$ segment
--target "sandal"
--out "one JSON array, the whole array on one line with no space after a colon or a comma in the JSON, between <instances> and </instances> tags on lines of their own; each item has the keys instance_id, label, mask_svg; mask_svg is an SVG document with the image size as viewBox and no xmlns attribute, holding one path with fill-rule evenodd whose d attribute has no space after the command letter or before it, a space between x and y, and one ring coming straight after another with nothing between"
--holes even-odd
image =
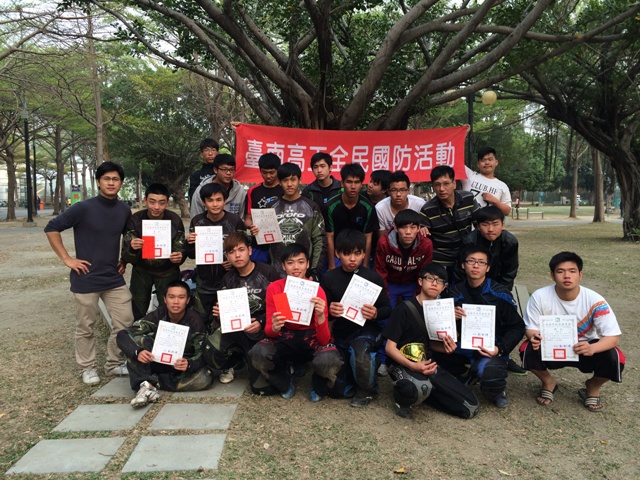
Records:
<instances>
[{"instance_id":1,"label":"sandal","mask_svg":"<svg viewBox=\"0 0 640 480\"><path fill-rule=\"evenodd\" d=\"M554 401L554 396L558 389L560 385L556 384L555 388L551 391L545 388L541 388L537 397L536 396L536 401L539 405L543 406L547 406L551 405ZM546 402L548 399L548 403Z\"/></svg>"},{"instance_id":2,"label":"sandal","mask_svg":"<svg viewBox=\"0 0 640 480\"><path fill-rule=\"evenodd\" d=\"M578 390L578 394L583 403L584 407L591 412L602 412L604 409L599 396L589 396L586 388L581 388Z\"/></svg>"}]
</instances>

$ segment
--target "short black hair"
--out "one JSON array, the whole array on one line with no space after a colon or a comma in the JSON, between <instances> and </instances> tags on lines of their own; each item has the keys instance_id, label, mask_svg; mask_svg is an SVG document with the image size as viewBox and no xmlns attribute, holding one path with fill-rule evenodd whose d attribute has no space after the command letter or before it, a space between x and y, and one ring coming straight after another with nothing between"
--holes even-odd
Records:
<instances>
[{"instance_id":1,"label":"short black hair","mask_svg":"<svg viewBox=\"0 0 640 480\"><path fill-rule=\"evenodd\" d=\"M432 170L430 174L430 178L432 183L438 179L445 176L449 177L453 182L455 179L455 172L453 168L447 165L441 165L436 167Z\"/></svg>"},{"instance_id":2,"label":"short black hair","mask_svg":"<svg viewBox=\"0 0 640 480\"><path fill-rule=\"evenodd\" d=\"M406 173L402 171L398 171L391 173L389 177L389 185L392 183L401 182L405 182L408 189L410 186L410 180Z\"/></svg>"},{"instance_id":3,"label":"short black hair","mask_svg":"<svg viewBox=\"0 0 640 480\"><path fill-rule=\"evenodd\" d=\"M391 176L391 172L388 170L381 169L383 170L376 170L371 173L370 178L370 182L379 183L382 187L384 191L387 191L389 187L389 180Z\"/></svg>"},{"instance_id":4,"label":"short black hair","mask_svg":"<svg viewBox=\"0 0 640 480\"><path fill-rule=\"evenodd\" d=\"M580 273L583 268L583 261L580 256L573 252L564 251L558 253L552 257L549 263L549 266L551 273L554 273L557 266L561 263L567 262L571 262L576 264Z\"/></svg>"},{"instance_id":5,"label":"short black hair","mask_svg":"<svg viewBox=\"0 0 640 480\"><path fill-rule=\"evenodd\" d=\"M476 211L474 215L474 220L478 223L495 221L496 220L501 220L504 224L505 217L504 213L500 209L494 205L488 205Z\"/></svg>"},{"instance_id":6,"label":"short black hair","mask_svg":"<svg viewBox=\"0 0 640 480\"><path fill-rule=\"evenodd\" d=\"M219 150L219 145L217 141L212 138L209 137L204 139L200 142L199 149L202 153L203 150L207 148L211 148L217 150Z\"/></svg>"},{"instance_id":7,"label":"short black hair","mask_svg":"<svg viewBox=\"0 0 640 480\"><path fill-rule=\"evenodd\" d=\"M401 211L397 213L394 219L394 224L396 228L399 228L408 225L416 225L419 227L422 223L425 217L421 214L411 209L407 209Z\"/></svg>"},{"instance_id":8,"label":"short black hair","mask_svg":"<svg viewBox=\"0 0 640 480\"><path fill-rule=\"evenodd\" d=\"M223 245L223 249L226 254L236 248L238 245L243 244L248 248L251 248L251 241L248 237L244 231L236 231L229 234L224 240Z\"/></svg>"},{"instance_id":9,"label":"short black hair","mask_svg":"<svg viewBox=\"0 0 640 480\"><path fill-rule=\"evenodd\" d=\"M228 165L234 167L236 166L236 161L234 157L232 155L228 154L218 154L214 159L212 166L216 169L220 167L222 165Z\"/></svg>"},{"instance_id":10,"label":"short black hair","mask_svg":"<svg viewBox=\"0 0 640 480\"><path fill-rule=\"evenodd\" d=\"M312 156L310 162L312 169L314 165L318 162L322 160L325 160L328 166L332 166L332 159L331 155L325 152L318 152Z\"/></svg>"},{"instance_id":11,"label":"short black hair","mask_svg":"<svg viewBox=\"0 0 640 480\"><path fill-rule=\"evenodd\" d=\"M355 163L349 163L351 164L346 164L341 168L340 173L343 183L349 176L358 178L363 183L365 176L365 172L363 168L360 164Z\"/></svg>"},{"instance_id":12,"label":"short black hair","mask_svg":"<svg viewBox=\"0 0 640 480\"><path fill-rule=\"evenodd\" d=\"M121 181L124 181L125 177L123 167L120 165L113 162L107 161L99 165L96 170L95 175L96 180L98 180L104 175L109 172L116 171L119 176Z\"/></svg>"},{"instance_id":13,"label":"short black hair","mask_svg":"<svg viewBox=\"0 0 640 480\"><path fill-rule=\"evenodd\" d=\"M277 170L277 174L279 181L292 176L296 176L299 180L302 174L299 166L294 163L286 162L279 166Z\"/></svg>"},{"instance_id":14,"label":"short black hair","mask_svg":"<svg viewBox=\"0 0 640 480\"><path fill-rule=\"evenodd\" d=\"M259 156L258 163L259 169L277 169L282 164L280 157L273 153L267 153Z\"/></svg>"},{"instance_id":15,"label":"short black hair","mask_svg":"<svg viewBox=\"0 0 640 480\"><path fill-rule=\"evenodd\" d=\"M366 249L366 239L365 234L360 231L348 228L341 231L337 236L335 240L335 252L345 254L349 254L355 251L359 250L364 253Z\"/></svg>"},{"instance_id":16,"label":"short black hair","mask_svg":"<svg viewBox=\"0 0 640 480\"><path fill-rule=\"evenodd\" d=\"M487 147L489 146L481 148L477 152L477 161L481 160L484 156L490 153L497 157L496 150L492 147Z\"/></svg>"},{"instance_id":17,"label":"short black hair","mask_svg":"<svg viewBox=\"0 0 640 480\"><path fill-rule=\"evenodd\" d=\"M420 277L424 277L427 273L428 274L434 275L442 279L446 282L448 281L448 276L447 271L445 267L439 264L430 263L424 266L421 270L419 274Z\"/></svg>"},{"instance_id":18,"label":"short black hair","mask_svg":"<svg viewBox=\"0 0 640 480\"><path fill-rule=\"evenodd\" d=\"M190 288L188 284L182 280L174 280L167 284L166 292L168 292L169 289L175 287L183 288L186 292L188 297L190 294Z\"/></svg>"},{"instance_id":19,"label":"short black hair","mask_svg":"<svg viewBox=\"0 0 640 480\"><path fill-rule=\"evenodd\" d=\"M293 244L286 245L282 250L280 255L280 259L282 263L286 262L290 258L299 256L300 254L304 255L307 261L309 260L309 254L307 248L302 245L295 243L291 243Z\"/></svg>"},{"instance_id":20,"label":"short black hair","mask_svg":"<svg viewBox=\"0 0 640 480\"><path fill-rule=\"evenodd\" d=\"M147 188L145 192L145 199L149 194L161 195L165 196L168 201L170 194L168 187L163 184L159 183L151 183Z\"/></svg>"},{"instance_id":21,"label":"short black hair","mask_svg":"<svg viewBox=\"0 0 640 480\"><path fill-rule=\"evenodd\" d=\"M493 259L493 255L487 247L477 244L479 245L472 245L465 248L461 253L459 259L461 264L465 263L466 259L471 255L475 253L482 253L486 255L487 259L488 265L491 265Z\"/></svg>"},{"instance_id":22,"label":"short black hair","mask_svg":"<svg viewBox=\"0 0 640 480\"><path fill-rule=\"evenodd\" d=\"M229 194L227 190L221 185L217 183L211 183L204 185L200 190L200 197L204 204L205 199L208 198L217 193L221 193L225 201L227 200Z\"/></svg>"}]
</instances>

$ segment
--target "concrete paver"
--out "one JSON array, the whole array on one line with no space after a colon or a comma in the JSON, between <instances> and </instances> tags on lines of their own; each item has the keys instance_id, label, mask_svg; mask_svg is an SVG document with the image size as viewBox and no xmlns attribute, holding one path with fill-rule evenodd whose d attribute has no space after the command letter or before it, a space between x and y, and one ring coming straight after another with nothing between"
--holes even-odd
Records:
<instances>
[{"instance_id":1,"label":"concrete paver","mask_svg":"<svg viewBox=\"0 0 640 480\"><path fill-rule=\"evenodd\" d=\"M91 395L92 398L125 398L129 400L133 398L136 392L131 389L130 384L129 377L116 377ZM158 390L160 396L167 395L169 392Z\"/></svg>"},{"instance_id":2,"label":"concrete paver","mask_svg":"<svg viewBox=\"0 0 640 480\"><path fill-rule=\"evenodd\" d=\"M143 436L123 468L122 472L144 472L165 471L196 470L200 468L209 469L217 469L226 436L225 434L208 434L206 435L169 436Z\"/></svg>"},{"instance_id":3,"label":"concrete paver","mask_svg":"<svg viewBox=\"0 0 640 480\"><path fill-rule=\"evenodd\" d=\"M149 430L181 430L185 429L194 430L224 430L228 428L238 404L223 405L225 404L165 404L149 426Z\"/></svg>"},{"instance_id":4,"label":"concrete paver","mask_svg":"<svg viewBox=\"0 0 640 480\"><path fill-rule=\"evenodd\" d=\"M142 418L151 406L134 409L128 404L109 404L107 405L82 405L77 408L58 425L52 430L60 432L83 431L106 431L125 430L133 428Z\"/></svg>"},{"instance_id":5,"label":"concrete paver","mask_svg":"<svg viewBox=\"0 0 640 480\"><path fill-rule=\"evenodd\" d=\"M245 378L236 378L234 381L228 384L222 384L216 381L211 388L202 391L188 392L177 392L172 394L172 398L238 398L242 396L246 390L249 384L249 380Z\"/></svg>"},{"instance_id":6,"label":"concrete paver","mask_svg":"<svg viewBox=\"0 0 640 480\"><path fill-rule=\"evenodd\" d=\"M104 468L126 439L116 436L116 438L76 439L42 440L37 444L10 469L6 474L37 474L83 472L99 472Z\"/></svg>"}]
</instances>

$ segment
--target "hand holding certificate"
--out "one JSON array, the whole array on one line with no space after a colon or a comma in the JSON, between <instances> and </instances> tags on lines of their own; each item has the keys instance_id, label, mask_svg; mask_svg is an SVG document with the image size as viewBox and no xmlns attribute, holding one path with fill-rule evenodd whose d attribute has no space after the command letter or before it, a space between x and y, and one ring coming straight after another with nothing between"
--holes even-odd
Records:
<instances>
[{"instance_id":1,"label":"hand holding certificate","mask_svg":"<svg viewBox=\"0 0 640 480\"><path fill-rule=\"evenodd\" d=\"M184 325L175 324L171 322L164 321L160 321L156 334L152 351L155 362L165 364L172 365L183 356L186 343L189 331L189 327Z\"/></svg>"},{"instance_id":2,"label":"hand holding certificate","mask_svg":"<svg viewBox=\"0 0 640 480\"><path fill-rule=\"evenodd\" d=\"M539 317L540 323L541 347L541 357L543 361L579 361L579 355L574 352L573 346L578 343L577 318L575 315L542 315Z\"/></svg>"},{"instance_id":3,"label":"hand holding certificate","mask_svg":"<svg viewBox=\"0 0 640 480\"><path fill-rule=\"evenodd\" d=\"M452 298L447 299L427 300L423 301L423 308L428 334L430 340L443 341L444 337L448 336L452 338L454 342L457 342L457 331L456 327L454 302Z\"/></svg>"},{"instance_id":4,"label":"hand holding certificate","mask_svg":"<svg viewBox=\"0 0 640 480\"><path fill-rule=\"evenodd\" d=\"M169 259L171 252L171 220L142 220L142 237L144 241L142 252L142 259Z\"/></svg>"},{"instance_id":5,"label":"hand holding certificate","mask_svg":"<svg viewBox=\"0 0 640 480\"><path fill-rule=\"evenodd\" d=\"M270 208L268 209L251 209L251 217L254 225L258 227L259 232L256 236L256 241L258 245L277 243L281 243L283 240L275 209Z\"/></svg>"},{"instance_id":6,"label":"hand holding certificate","mask_svg":"<svg viewBox=\"0 0 640 480\"><path fill-rule=\"evenodd\" d=\"M362 314L362 307L365 305L374 305L383 288L359 276L354 274L351 279L349 284L340 302L345 310L341 316L361 326L365 324L365 319Z\"/></svg>"},{"instance_id":7,"label":"hand holding certificate","mask_svg":"<svg viewBox=\"0 0 640 480\"><path fill-rule=\"evenodd\" d=\"M479 350L483 348L487 350L491 350L495 349L495 314L496 308L492 305L483 305L463 304L462 307L467 315L462 317L461 340L461 347L464 349L472 349Z\"/></svg>"},{"instance_id":8,"label":"hand holding certificate","mask_svg":"<svg viewBox=\"0 0 640 480\"><path fill-rule=\"evenodd\" d=\"M316 297L318 292L319 283L304 279L291 276L287 276L284 291L287 295L292 315L292 318L286 320L287 322L298 323L307 326L311 324L314 309L314 305L311 301L311 298Z\"/></svg>"},{"instance_id":9,"label":"hand holding certificate","mask_svg":"<svg viewBox=\"0 0 640 480\"><path fill-rule=\"evenodd\" d=\"M242 286L241 288L219 290L217 293L221 330L222 334L238 331L242 331L251 324L251 316L249 304L247 288Z\"/></svg>"},{"instance_id":10,"label":"hand holding certificate","mask_svg":"<svg viewBox=\"0 0 640 480\"><path fill-rule=\"evenodd\" d=\"M195 226L196 239L195 243L196 259L196 265L222 264L224 260L223 255L223 235L222 226Z\"/></svg>"}]
</instances>

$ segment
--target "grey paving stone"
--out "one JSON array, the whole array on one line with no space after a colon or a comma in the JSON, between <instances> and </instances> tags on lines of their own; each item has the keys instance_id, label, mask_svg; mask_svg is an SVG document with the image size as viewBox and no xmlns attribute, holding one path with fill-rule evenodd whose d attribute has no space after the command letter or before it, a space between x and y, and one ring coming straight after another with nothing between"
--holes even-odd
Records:
<instances>
[{"instance_id":1,"label":"grey paving stone","mask_svg":"<svg viewBox=\"0 0 640 480\"><path fill-rule=\"evenodd\" d=\"M237 398L241 397L246 390L249 384L249 380L245 378L236 378L234 381L228 384L222 384L216 381L211 388L206 390L193 392L177 392L172 395L173 398Z\"/></svg>"},{"instance_id":2,"label":"grey paving stone","mask_svg":"<svg viewBox=\"0 0 640 480\"><path fill-rule=\"evenodd\" d=\"M99 472L104 468L126 439L117 436L117 438L43 440L38 443L9 470L6 474L37 474L83 472Z\"/></svg>"},{"instance_id":3,"label":"grey paving stone","mask_svg":"<svg viewBox=\"0 0 640 480\"><path fill-rule=\"evenodd\" d=\"M162 408L149 427L150 430L179 430L183 429L198 430L227 430L238 404L222 405L224 404L166 404Z\"/></svg>"},{"instance_id":4,"label":"grey paving stone","mask_svg":"<svg viewBox=\"0 0 640 480\"><path fill-rule=\"evenodd\" d=\"M226 436L225 434L209 434L205 435L171 436L143 436L121 472L144 472L190 470L196 470L200 468L209 469L217 469Z\"/></svg>"},{"instance_id":5,"label":"grey paving stone","mask_svg":"<svg viewBox=\"0 0 640 480\"><path fill-rule=\"evenodd\" d=\"M58 432L81 431L104 431L125 430L134 428L150 407L150 405L140 408L133 409L129 404L109 404L107 405L82 405L77 408L58 425L53 430Z\"/></svg>"},{"instance_id":6,"label":"grey paving stone","mask_svg":"<svg viewBox=\"0 0 640 480\"><path fill-rule=\"evenodd\" d=\"M135 393L131 388L130 385L129 377L116 377L100 389L90 396L94 398L123 398L130 399L134 397ZM161 396L168 394L169 392L158 390Z\"/></svg>"}]
</instances>

